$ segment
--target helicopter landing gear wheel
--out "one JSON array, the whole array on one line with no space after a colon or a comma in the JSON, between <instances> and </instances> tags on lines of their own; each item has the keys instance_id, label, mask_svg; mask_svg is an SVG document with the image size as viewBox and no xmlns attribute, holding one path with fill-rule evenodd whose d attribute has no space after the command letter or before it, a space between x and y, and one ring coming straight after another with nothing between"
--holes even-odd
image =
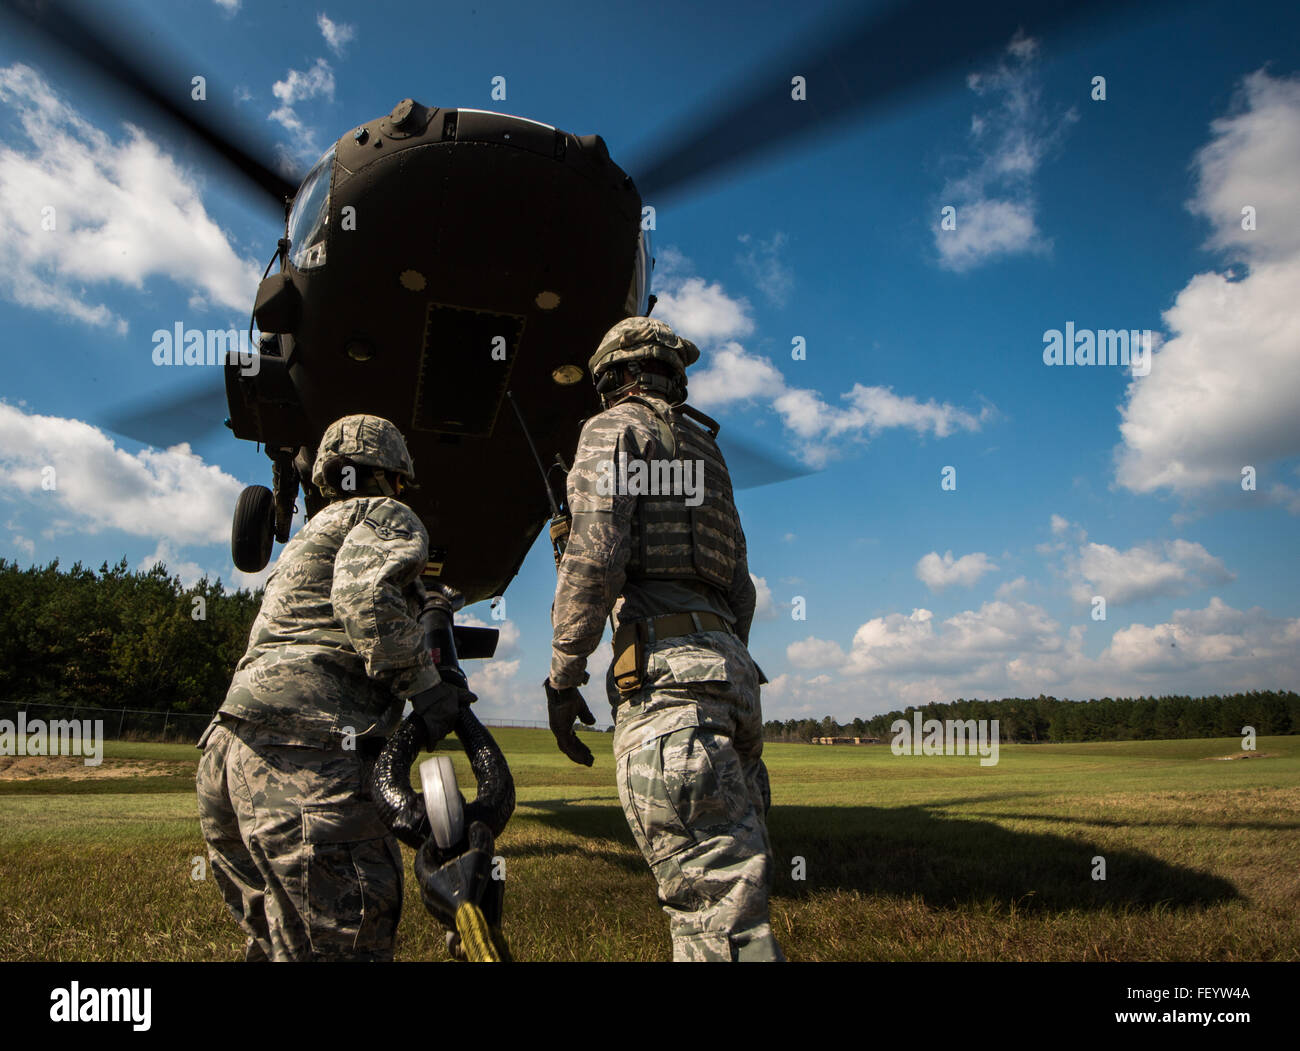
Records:
<instances>
[{"instance_id":1,"label":"helicopter landing gear wheel","mask_svg":"<svg viewBox=\"0 0 1300 1051\"><path fill-rule=\"evenodd\" d=\"M232 555L235 566L242 572L255 573L265 568L269 561L274 537L275 519L274 497L271 491L263 486L248 486L241 491L234 511L232 534Z\"/></svg>"}]
</instances>

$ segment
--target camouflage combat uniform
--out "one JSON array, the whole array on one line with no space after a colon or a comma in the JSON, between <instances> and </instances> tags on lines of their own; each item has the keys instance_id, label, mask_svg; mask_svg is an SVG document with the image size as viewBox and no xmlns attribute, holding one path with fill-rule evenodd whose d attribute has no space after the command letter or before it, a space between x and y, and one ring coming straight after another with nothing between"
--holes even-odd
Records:
<instances>
[{"instance_id":1,"label":"camouflage combat uniform","mask_svg":"<svg viewBox=\"0 0 1300 1051\"><path fill-rule=\"evenodd\" d=\"M425 592L418 578L427 558L428 537L421 521L407 506L390 497L366 495L329 503L288 543L266 585L262 605L222 708L199 744L204 750L197 776L200 816L215 878L232 913L248 935L247 959L297 960L314 959L391 960L403 897L400 846L381 820L365 786L375 755L398 721L406 699L440 682L417 620Z\"/></svg>"},{"instance_id":2,"label":"camouflage combat uniform","mask_svg":"<svg viewBox=\"0 0 1300 1051\"><path fill-rule=\"evenodd\" d=\"M586 422L567 485L573 527L560 569L553 612L553 648L550 681L555 688L578 686L610 612L615 626L637 619L690 611L714 613L732 627L658 639L649 646L643 688L625 699L616 688L612 666L606 685L615 718L614 746L619 794L629 826L658 883L659 898L669 918L674 960L782 960L770 927L768 900L772 861L764 819L769 800L766 770L762 761L761 674L746 646L755 606L755 589L748 571L746 548L724 462L712 438L656 397L632 397ZM706 497L697 511L699 527L712 535L711 549L731 558L714 559L712 584L696 570L711 557L695 549L665 504L639 496L600 493L602 462L618 464L620 453L646 462L702 454Z\"/></svg>"}]
</instances>

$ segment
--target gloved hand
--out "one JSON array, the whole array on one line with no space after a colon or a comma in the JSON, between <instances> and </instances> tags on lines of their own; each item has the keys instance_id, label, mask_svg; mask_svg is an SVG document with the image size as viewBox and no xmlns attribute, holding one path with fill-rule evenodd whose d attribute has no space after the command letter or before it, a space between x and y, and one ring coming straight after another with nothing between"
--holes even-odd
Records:
<instances>
[{"instance_id":1,"label":"gloved hand","mask_svg":"<svg viewBox=\"0 0 1300 1051\"><path fill-rule=\"evenodd\" d=\"M477 696L467 689L450 682L444 681L410 698L414 713L421 718L427 735L425 747L430 748L453 730L461 708L477 700Z\"/></svg>"},{"instance_id":2,"label":"gloved hand","mask_svg":"<svg viewBox=\"0 0 1300 1051\"><path fill-rule=\"evenodd\" d=\"M576 687L558 689L552 686L548 678L543 684L547 695L549 723L560 751L574 762L589 767L593 765L594 758L589 748L577 738L573 730L573 721L578 717L585 725L594 725L595 719L582 696Z\"/></svg>"}]
</instances>

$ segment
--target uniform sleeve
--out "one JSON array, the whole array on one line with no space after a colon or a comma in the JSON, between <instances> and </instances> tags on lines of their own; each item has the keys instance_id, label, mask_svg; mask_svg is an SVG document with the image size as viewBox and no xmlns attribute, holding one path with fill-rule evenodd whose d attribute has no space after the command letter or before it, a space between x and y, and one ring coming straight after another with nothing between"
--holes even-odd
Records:
<instances>
[{"instance_id":1,"label":"uniform sleeve","mask_svg":"<svg viewBox=\"0 0 1300 1051\"><path fill-rule=\"evenodd\" d=\"M742 642L748 647L749 636L756 605L756 589L749 571L747 555L747 543L737 515L736 530L737 543L736 550L736 565L727 597L729 605L736 617L735 630Z\"/></svg>"},{"instance_id":2,"label":"uniform sleeve","mask_svg":"<svg viewBox=\"0 0 1300 1051\"><path fill-rule=\"evenodd\" d=\"M357 654L363 659L368 676L390 688L397 697L409 697L438 684L442 680L424 643L423 632L418 622L418 598L422 592L418 578L427 560L428 536L417 516L408 508L394 500L378 501L347 535L336 556L331 596L335 613Z\"/></svg>"},{"instance_id":3,"label":"uniform sleeve","mask_svg":"<svg viewBox=\"0 0 1300 1051\"><path fill-rule=\"evenodd\" d=\"M604 624L624 586L630 550L631 524L637 497L617 494L613 485L621 452L630 459L653 456L656 443L648 428L639 428L628 409L619 407L593 418L584 426L567 486L568 502L572 517L571 533L559 569L552 614L553 636L550 681L557 689L581 684L588 657L599 644Z\"/></svg>"}]
</instances>

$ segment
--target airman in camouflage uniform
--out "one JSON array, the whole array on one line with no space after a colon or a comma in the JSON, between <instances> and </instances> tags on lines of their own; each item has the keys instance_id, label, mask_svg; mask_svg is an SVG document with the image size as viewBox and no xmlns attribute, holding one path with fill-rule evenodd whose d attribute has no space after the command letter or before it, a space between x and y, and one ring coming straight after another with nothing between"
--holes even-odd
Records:
<instances>
[{"instance_id":1,"label":"airman in camouflage uniform","mask_svg":"<svg viewBox=\"0 0 1300 1051\"><path fill-rule=\"evenodd\" d=\"M585 681L586 659L598 644L608 615L619 639L640 628L645 641L643 668L629 677L617 658L606 680L614 715L618 792L631 830L657 881L660 900L669 919L675 961L783 960L770 928L768 897L772 863L765 822L770 799L762 752L761 673L746 649L756 598L729 475L714 439L718 425L684 404L686 367L698 360L699 350L661 321L636 316L619 323L603 339L589 366L607 410L585 423L568 481L571 532L561 565L553 610L553 653L547 689L551 723L562 752L590 766L592 755L571 730L575 716L594 722L576 687ZM624 463L664 464L692 461L703 467L702 503L682 491L633 494L631 485L612 484Z\"/></svg>"},{"instance_id":2,"label":"airman in camouflage uniform","mask_svg":"<svg viewBox=\"0 0 1300 1051\"><path fill-rule=\"evenodd\" d=\"M426 594L418 577L427 560L428 535L417 515L395 497L413 480L413 466L400 432L388 421L372 416L348 416L327 428L313 469L312 482L329 501L287 545L266 584L263 602L225 700L202 740L197 782L201 822L215 878L231 911L248 936L246 957L251 960L391 960L402 901L402 864L399 844L382 822L366 788L374 758L400 718L406 697L423 717L429 744L449 731L460 706L474 695L440 679L417 619Z\"/></svg>"}]
</instances>

